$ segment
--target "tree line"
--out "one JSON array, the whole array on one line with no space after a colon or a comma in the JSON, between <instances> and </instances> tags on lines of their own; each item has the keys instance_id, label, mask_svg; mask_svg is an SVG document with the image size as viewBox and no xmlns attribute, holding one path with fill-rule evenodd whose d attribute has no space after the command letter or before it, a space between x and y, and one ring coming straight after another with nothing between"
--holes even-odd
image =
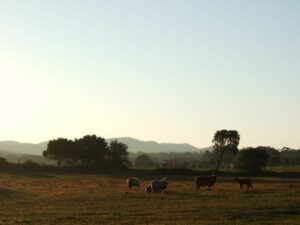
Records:
<instances>
[{"instance_id":1,"label":"tree line","mask_svg":"<svg viewBox=\"0 0 300 225\"><path fill-rule=\"evenodd\" d=\"M128 149L127 145L116 140L107 143L104 138L93 135L86 135L81 138L72 140L64 138L53 139L48 142L47 149L43 152L43 156L49 159L56 161L58 168L65 169L72 169L83 171L92 169L99 171L107 169L124 169L128 167L143 168L197 168L214 169L217 171L221 168L233 168L249 172L260 172L267 166L296 165L300 165L300 149L296 150L284 148L279 151L271 147L260 146L255 148L252 147L240 149L238 148L240 136L237 130L220 130L215 133L212 141L213 145L212 150L208 150L204 152L194 152L142 153L128 153ZM41 169L41 166L46 170L51 165L38 165L34 160L30 160L14 165L7 162L4 158L0 158L0 168Z\"/></svg>"},{"instance_id":2,"label":"tree line","mask_svg":"<svg viewBox=\"0 0 300 225\"><path fill-rule=\"evenodd\" d=\"M237 130L220 130L215 133L212 142L214 143L212 150L207 150L201 154L189 153L168 153L166 158L162 163L161 158L158 162L156 155L148 154L141 154L136 157L134 163L134 167L147 168L210 168L214 168L218 171L220 167L225 168L232 168L243 171L252 172L260 172L267 166L287 166L300 165L300 150L295 150L287 148L280 149L280 151L268 146L251 147L240 149L238 148L240 136Z\"/></svg>"},{"instance_id":3,"label":"tree line","mask_svg":"<svg viewBox=\"0 0 300 225\"><path fill-rule=\"evenodd\" d=\"M256 147L250 147L239 149L235 155L230 152L225 152L221 166L221 167L226 168L231 168L231 166L236 169L250 171L260 171L264 168L268 166L272 167L281 166L300 166L300 149L297 150L288 148L283 148L279 150L272 147L266 146L260 146ZM214 166L219 153L214 150L212 151L205 151L199 160L199 167L206 168L204 167L209 167Z\"/></svg>"},{"instance_id":4,"label":"tree line","mask_svg":"<svg viewBox=\"0 0 300 225\"><path fill-rule=\"evenodd\" d=\"M72 140L64 138L59 138L48 141L47 149L43 152L43 156L49 159L57 160L57 166L78 166L84 168L109 169L116 169L125 168L128 161L128 147L127 145L116 140L107 143L105 139L101 137L94 135L86 135L81 138Z\"/></svg>"}]
</instances>

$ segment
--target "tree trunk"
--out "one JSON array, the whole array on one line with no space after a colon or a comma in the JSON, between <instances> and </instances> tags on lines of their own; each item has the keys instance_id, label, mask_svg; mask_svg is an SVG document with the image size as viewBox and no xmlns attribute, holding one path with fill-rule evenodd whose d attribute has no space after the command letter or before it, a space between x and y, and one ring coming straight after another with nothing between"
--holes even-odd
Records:
<instances>
[{"instance_id":1,"label":"tree trunk","mask_svg":"<svg viewBox=\"0 0 300 225\"><path fill-rule=\"evenodd\" d=\"M221 152L219 159L217 160L216 169L216 176L219 171L219 168L221 164L224 152L224 149L222 149Z\"/></svg>"}]
</instances>

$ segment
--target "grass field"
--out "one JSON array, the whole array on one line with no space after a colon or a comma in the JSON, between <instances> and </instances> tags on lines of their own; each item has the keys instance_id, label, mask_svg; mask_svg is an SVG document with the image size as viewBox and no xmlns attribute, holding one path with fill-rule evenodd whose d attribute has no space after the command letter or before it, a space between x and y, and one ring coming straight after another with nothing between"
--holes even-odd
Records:
<instances>
[{"instance_id":1,"label":"grass field","mask_svg":"<svg viewBox=\"0 0 300 225\"><path fill-rule=\"evenodd\" d=\"M169 186L165 194L150 194L144 193L144 188L151 180L144 180L141 187L132 191L127 188L125 181L126 177L115 177L91 175L81 175L21 174L0 174L0 224L136 224L295 224L299 224L300 218L300 179L254 178L254 191L239 190L239 186L228 179L218 179L216 185L209 192L206 187L200 191L196 191L194 186L193 177L173 177L169 182Z\"/></svg>"}]
</instances>

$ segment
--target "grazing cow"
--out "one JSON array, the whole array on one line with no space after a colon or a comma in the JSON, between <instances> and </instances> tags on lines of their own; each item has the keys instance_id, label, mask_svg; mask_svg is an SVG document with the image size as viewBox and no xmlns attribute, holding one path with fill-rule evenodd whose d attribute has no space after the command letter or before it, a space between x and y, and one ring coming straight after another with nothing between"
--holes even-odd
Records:
<instances>
[{"instance_id":1,"label":"grazing cow","mask_svg":"<svg viewBox=\"0 0 300 225\"><path fill-rule=\"evenodd\" d=\"M208 186L210 191L210 187L214 185L216 181L216 175L212 175L210 176L201 176L195 177L195 181L196 189L198 189L200 190L201 185L202 186Z\"/></svg>"},{"instance_id":2,"label":"grazing cow","mask_svg":"<svg viewBox=\"0 0 300 225\"><path fill-rule=\"evenodd\" d=\"M168 186L168 181L166 177L162 178L164 179L159 180L155 180L151 182L151 188L152 192L161 192L161 191L163 192Z\"/></svg>"},{"instance_id":3,"label":"grazing cow","mask_svg":"<svg viewBox=\"0 0 300 225\"><path fill-rule=\"evenodd\" d=\"M252 182L251 179L247 178L239 179L240 178L235 178L234 181L237 181L239 184L241 189L245 183L247 186L247 190L248 188L248 191L250 186L253 190Z\"/></svg>"},{"instance_id":4,"label":"grazing cow","mask_svg":"<svg viewBox=\"0 0 300 225\"><path fill-rule=\"evenodd\" d=\"M145 190L146 193L151 193L152 191L152 189L150 185L148 186L147 187Z\"/></svg>"},{"instance_id":5,"label":"grazing cow","mask_svg":"<svg viewBox=\"0 0 300 225\"><path fill-rule=\"evenodd\" d=\"M133 177L129 177L127 180L128 187L131 189L131 188L135 186L138 187L140 186L140 182L141 182L139 178Z\"/></svg>"}]
</instances>

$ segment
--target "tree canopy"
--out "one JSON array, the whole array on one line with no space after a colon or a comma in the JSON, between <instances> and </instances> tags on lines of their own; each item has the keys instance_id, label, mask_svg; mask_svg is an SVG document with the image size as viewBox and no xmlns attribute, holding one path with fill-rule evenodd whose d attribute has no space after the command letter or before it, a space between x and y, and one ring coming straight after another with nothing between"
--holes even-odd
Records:
<instances>
[{"instance_id":1,"label":"tree canopy","mask_svg":"<svg viewBox=\"0 0 300 225\"><path fill-rule=\"evenodd\" d=\"M129 163L128 158L128 153L127 151L128 147L126 144L116 141L118 140L114 140L110 142L109 147L109 153L108 151L109 157L111 162L114 167L119 167L125 165Z\"/></svg>"},{"instance_id":2,"label":"tree canopy","mask_svg":"<svg viewBox=\"0 0 300 225\"><path fill-rule=\"evenodd\" d=\"M154 166L154 163L150 157L146 154L143 154L139 156L135 159L135 167L142 168L150 168Z\"/></svg>"},{"instance_id":3,"label":"tree canopy","mask_svg":"<svg viewBox=\"0 0 300 225\"><path fill-rule=\"evenodd\" d=\"M219 155L218 159L217 157L216 167L216 171L218 171L220 166L222 162L223 156L225 152L232 153L230 154L235 155L238 151L238 147L240 139L240 135L239 135L238 131L234 130L220 130L216 132L212 141L214 145L214 149L215 153Z\"/></svg>"},{"instance_id":4,"label":"tree canopy","mask_svg":"<svg viewBox=\"0 0 300 225\"><path fill-rule=\"evenodd\" d=\"M251 147L241 150L237 158L236 167L238 169L240 169L249 172L261 172L263 168L267 165L269 157L265 147L258 147L254 148Z\"/></svg>"},{"instance_id":5,"label":"tree canopy","mask_svg":"<svg viewBox=\"0 0 300 225\"><path fill-rule=\"evenodd\" d=\"M96 168L100 169L107 168L117 168L124 167L124 164L128 161L127 158L128 154L127 150L128 148L126 144L118 142L117 140L111 141L109 145L104 138L93 135L87 135L83 137L78 139L72 140L61 138L51 140L48 142L47 149L43 153L44 156L50 159L57 160L58 167L60 164L66 165L81 166L87 168Z\"/></svg>"}]
</instances>

